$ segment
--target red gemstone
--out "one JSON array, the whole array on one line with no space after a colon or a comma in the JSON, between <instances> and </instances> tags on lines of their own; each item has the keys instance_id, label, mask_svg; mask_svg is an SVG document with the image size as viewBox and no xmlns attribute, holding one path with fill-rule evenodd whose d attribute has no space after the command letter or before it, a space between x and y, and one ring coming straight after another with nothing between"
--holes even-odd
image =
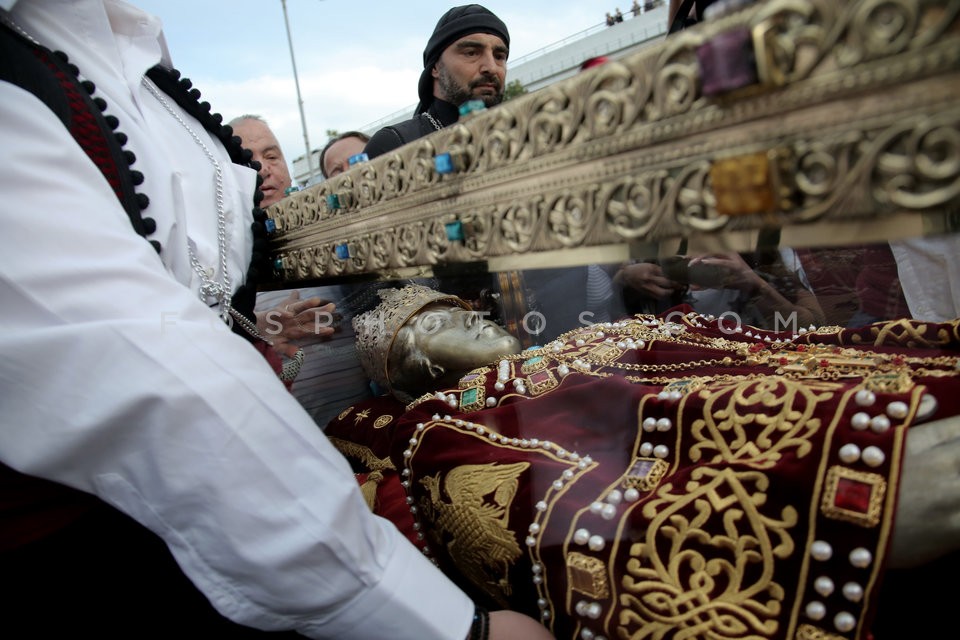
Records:
<instances>
[{"instance_id":1,"label":"red gemstone","mask_svg":"<svg viewBox=\"0 0 960 640\"><path fill-rule=\"evenodd\" d=\"M550 374L545 371L537 372L532 374L528 377L531 382L535 384L539 384L547 382L550 380Z\"/></svg>"},{"instance_id":2,"label":"red gemstone","mask_svg":"<svg viewBox=\"0 0 960 640\"><path fill-rule=\"evenodd\" d=\"M837 488L834 500L835 507L860 513L867 513L869 509L872 492L873 488L870 484L847 478L839 478L837 484Z\"/></svg>"}]
</instances>

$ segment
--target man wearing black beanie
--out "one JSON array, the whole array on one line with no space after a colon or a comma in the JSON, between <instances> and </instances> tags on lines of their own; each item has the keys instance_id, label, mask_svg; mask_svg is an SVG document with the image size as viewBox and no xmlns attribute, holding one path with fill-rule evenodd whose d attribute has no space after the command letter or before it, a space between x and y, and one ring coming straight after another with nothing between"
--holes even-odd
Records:
<instances>
[{"instance_id":1,"label":"man wearing black beanie","mask_svg":"<svg viewBox=\"0 0 960 640\"><path fill-rule=\"evenodd\" d=\"M423 55L424 68L418 84L419 103L411 119L382 129L373 135L364 150L371 159L458 121L460 105L469 100L481 100L487 108L502 102L506 72L506 62L509 51L509 34L505 24L489 10L477 3L452 8L440 18L425 48Z\"/></svg>"}]
</instances>

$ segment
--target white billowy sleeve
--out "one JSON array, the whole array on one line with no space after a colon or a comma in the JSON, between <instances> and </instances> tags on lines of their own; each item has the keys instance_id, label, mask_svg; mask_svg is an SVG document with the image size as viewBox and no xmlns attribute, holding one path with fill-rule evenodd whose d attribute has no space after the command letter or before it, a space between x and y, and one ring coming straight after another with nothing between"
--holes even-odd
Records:
<instances>
[{"instance_id":1,"label":"white billowy sleeve","mask_svg":"<svg viewBox=\"0 0 960 640\"><path fill-rule=\"evenodd\" d=\"M0 459L15 469L91 492L137 519L164 539L185 572L223 614L241 623L265 629L293 628L310 637L463 639L469 628L473 604L389 523L369 513L348 466L254 348L225 329L215 313L167 272L152 247L135 233L108 184L58 120L33 95L0 82L0 143L8 160L0 174L0 301Z\"/></svg>"}]
</instances>

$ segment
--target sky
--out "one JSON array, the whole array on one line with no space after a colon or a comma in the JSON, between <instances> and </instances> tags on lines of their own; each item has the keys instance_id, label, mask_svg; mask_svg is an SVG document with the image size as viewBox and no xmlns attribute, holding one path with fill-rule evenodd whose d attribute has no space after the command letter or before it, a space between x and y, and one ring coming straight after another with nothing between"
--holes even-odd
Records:
<instances>
[{"instance_id":1,"label":"sky","mask_svg":"<svg viewBox=\"0 0 960 640\"><path fill-rule=\"evenodd\" d=\"M135 5L161 18L173 62L226 120L245 113L261 114L273 129L290 164L306 150L303 121L311 149L321 148L328 140L327 131L361 129L387 116L417 103L416 85L422 68L422 51L440 16L457 3L422 0L393 1L373 0L285 0L291 35L287 38L283 0L131 0ZM603 23L606 13L618 6L572 0L488 0L482 4L500 17L510 30L512 61ZM290 50L291 41L305 117L301 120ZM625 13L631 4L625 1L620 8Z\"/></svg>"}]
</instances>

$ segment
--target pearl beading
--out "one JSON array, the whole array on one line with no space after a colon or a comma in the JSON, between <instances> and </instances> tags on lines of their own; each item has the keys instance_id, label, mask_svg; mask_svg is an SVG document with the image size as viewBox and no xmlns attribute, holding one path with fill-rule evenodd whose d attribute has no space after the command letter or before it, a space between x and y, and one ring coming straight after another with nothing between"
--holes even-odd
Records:
<instances>
[{"instance_id":1,"label":"pearl beading","mask_svg":"<svg viewBox=\"0 0 960 640\"><path fill-rule=\"evenodd\" d=\"M545 587L546 571L539 555L539 544L543 521L547 516L551 502L557 499L568 484L598 466L590 456L571 451L550 441L536 438L512 438L500 435L481 424L444 415L434 414L430 423L417 423L416 435L409 440L407 448L403 451L404 463L401 485L407 493L406 502L413 517L417 539L422 542L425 537L415 501L411 493L412 461L415 451L429 427L439 425L451 426L487 439L492 442L523 449L545 451L559 459L571 463L570 468L565 469L557 479L553 481L541 500L535 504L533 517L524 542L528 549L531 562L531 579L538 595L537 604L541 620L546 623L554 617ZM427 545L423 544L420 550L436 564Z\"/></svg>"}]
</instances>

